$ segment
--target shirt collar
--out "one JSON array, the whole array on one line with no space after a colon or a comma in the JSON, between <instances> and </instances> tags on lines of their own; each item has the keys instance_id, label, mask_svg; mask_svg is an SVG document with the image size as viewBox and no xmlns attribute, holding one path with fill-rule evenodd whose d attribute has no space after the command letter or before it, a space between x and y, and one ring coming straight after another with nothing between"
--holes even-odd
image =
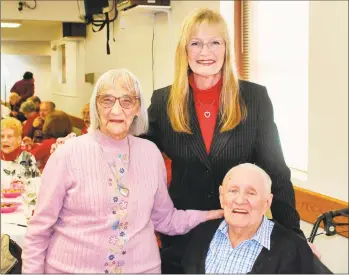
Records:
<instances>
[{"instance_id":1,"label":"shirt collar","mask_svg":"<svg viewBox=\"0 0 349 275\"><path fill-rule=\"evenodd\" d=\"M273 226L270 226L272 222L268 220L266 216L263 216L262 222L259 228L252 238L246 241L253 240L254 240L267 249L270 250L270 238ZM217 230L221 232L223 234L229 239L228 230L228 225L224 219L219 226Z\"/></svg>"}]
</instances>

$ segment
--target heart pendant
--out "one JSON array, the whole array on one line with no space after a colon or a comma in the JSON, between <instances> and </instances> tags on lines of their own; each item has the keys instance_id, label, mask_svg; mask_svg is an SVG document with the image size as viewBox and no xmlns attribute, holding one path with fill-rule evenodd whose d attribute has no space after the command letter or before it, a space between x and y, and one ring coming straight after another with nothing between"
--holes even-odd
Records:
<instances>
[{"instance_id":1,"label":"heart pendant","mask_svg":"<svg viewBox=\"0 0 349 275\"><path fill-rule=\"evenodd\" d=\"M209 118L211 114L210 112L204 112L204 116L207 118Z\"/></svg>"}]
</instances>

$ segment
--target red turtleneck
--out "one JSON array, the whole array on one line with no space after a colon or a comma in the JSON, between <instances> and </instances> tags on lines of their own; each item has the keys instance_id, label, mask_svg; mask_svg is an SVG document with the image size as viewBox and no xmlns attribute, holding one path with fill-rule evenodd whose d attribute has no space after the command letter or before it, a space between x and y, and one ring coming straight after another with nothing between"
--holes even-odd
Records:
<instances>
[{"instance_id":1,"label":"red turtleneck","mask_svg":"<svg viewBox=\"0 0 349 275\"><path fill-rule=\"evenodd\" d=\"M13 161L17 159L21 153L22 151L22 150L21 146L18 146L15 150L8 154L7 154L3 152L1 152L1 160L9 161Z\"/></svg>"},{"instance_id":2,"label":"red turtleneck","mask_svg":"<svg viewBox=\"0 0 349 275\"><path fill-rule=\"evenodd\" d=\"M216 85L206 90L201 90L196 87L193 74L189 75L189 83L193 90L193 96L195 104L195 107L201 131L206 148L208 154L210 152L210 148L213 138L216 121L219 110L219 101L220 93L222 86L222 78L218 81ZM208 114L207 112L211 113L209 117L204 116Z\"/></svg>"}]
</instances>

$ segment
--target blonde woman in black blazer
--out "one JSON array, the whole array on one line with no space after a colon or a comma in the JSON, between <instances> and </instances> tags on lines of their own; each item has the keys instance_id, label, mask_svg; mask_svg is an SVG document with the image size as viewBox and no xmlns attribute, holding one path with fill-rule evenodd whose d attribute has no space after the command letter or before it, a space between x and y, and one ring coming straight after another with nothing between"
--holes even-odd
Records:
<instances>
[{"instance_id":1,"label":"blonde woman in black blazer","mask_svg":"<svg viewBox=\"0 0 349 275\"><path fill-rule=\"evenodd\" d=\"M218 12L207 9L200 9L191 14L184 22L175 57L175 75L173 85L154 91L148 112L150 125L146 138L153 141L172 161L172 178L169 191L175 206L179 209L194 209L205 210L220 208L218 188L228 170L232 167L245 162L255 163L267 172L272 180L272 191L274 198L271 208L273 218L281 224L304 236L300 228L300 218L295 207L295 194L290 178L290 170L285 163L277 129L274 119L272 103L264 86L245 81L239 80L232 67L233 53L230 49L230 41L225 21ZM183 273L181 258L189 236L161 236L162 246L162 273ZM202 98L208 97L209 93L219 87L218 100L203 102Z\"/></svg>"}]
</instances>

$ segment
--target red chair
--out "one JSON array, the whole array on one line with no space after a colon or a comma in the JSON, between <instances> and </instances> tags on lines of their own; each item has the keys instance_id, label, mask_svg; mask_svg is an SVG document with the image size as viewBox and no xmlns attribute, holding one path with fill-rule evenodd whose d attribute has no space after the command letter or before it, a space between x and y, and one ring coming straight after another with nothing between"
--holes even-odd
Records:
<instances>
[{"instance_id":1,"label":"red chair","mask_svg":"<svg viewBox=\"0 0 349 275\"><path fill-rule=\"evenodd\" d=\"M169 187L172 175L171 162L172 164L171 159L167 158L166 160L165 158L165 164L167 172L167 183L168 187Z\"/></svg>"}]
</instances>

